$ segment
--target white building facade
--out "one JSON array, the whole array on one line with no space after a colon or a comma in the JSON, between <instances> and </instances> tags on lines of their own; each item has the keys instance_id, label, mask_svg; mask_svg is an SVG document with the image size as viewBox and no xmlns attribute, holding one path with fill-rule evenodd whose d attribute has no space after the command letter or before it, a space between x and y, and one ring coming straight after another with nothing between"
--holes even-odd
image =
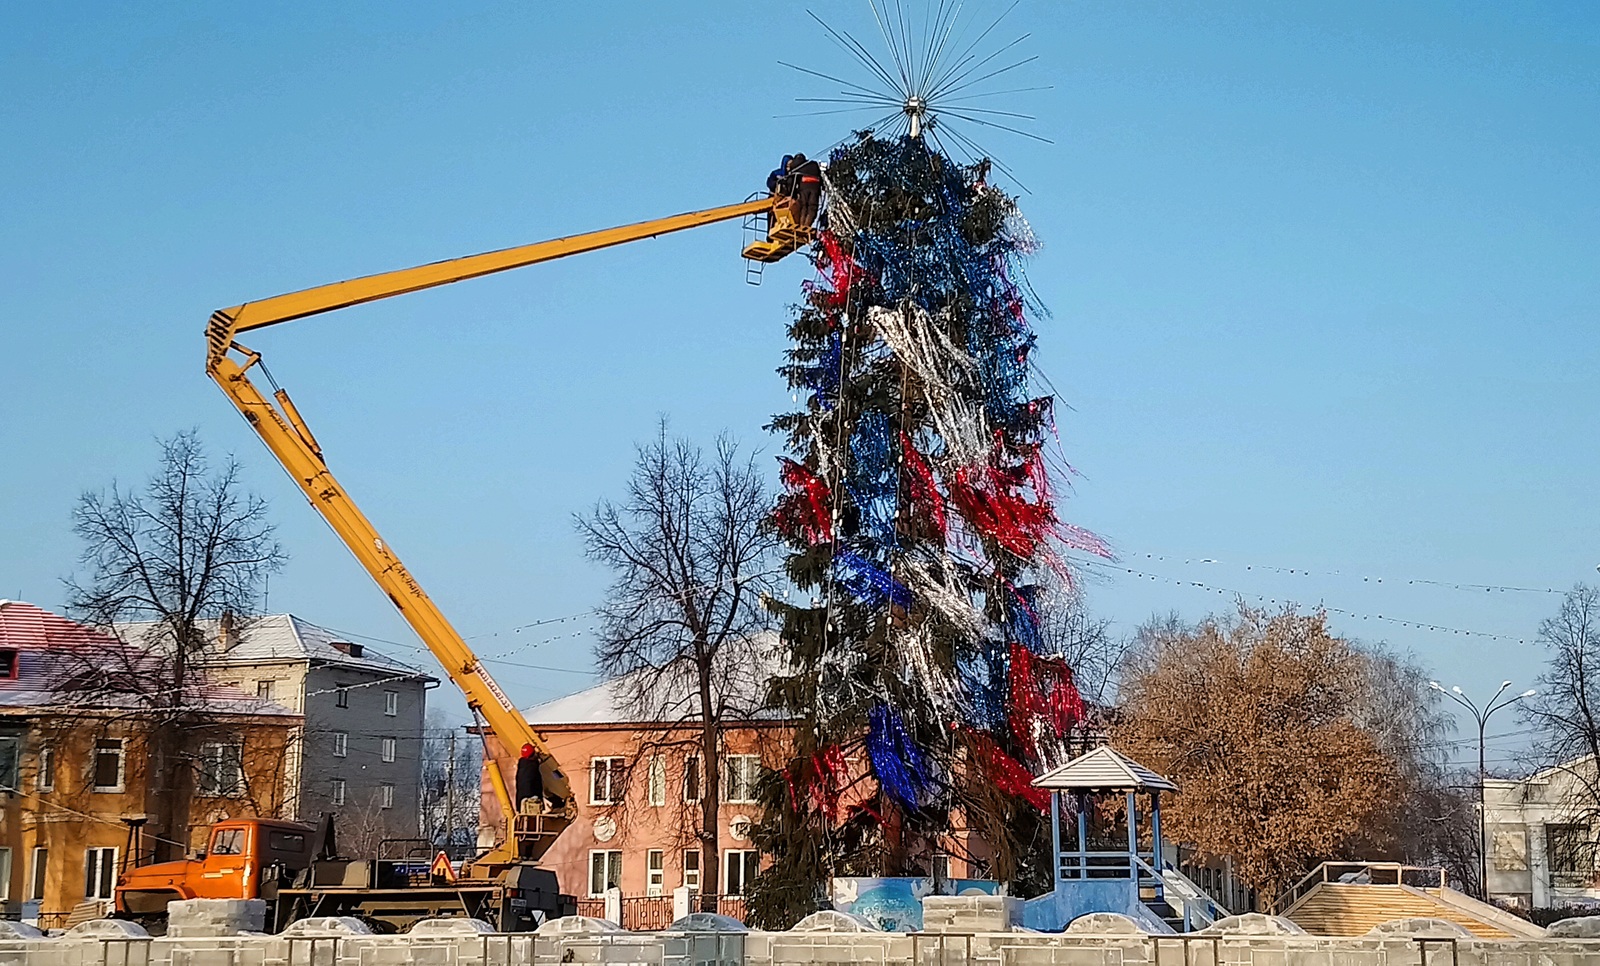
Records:
<instances>
[{"instance_id":1,"label":"white building facade","mask_svg":"<svg viewBox=\"0 0 1600 966\"><path fill-rule=\"evenodd\" d=\"M1493 901L1525 909L1576 906L1600 906L1600 851L1595 848L1600 829L1596 814L1598 779L1595 759L1587 757L1542 770L1523 780L1490 779L1484 784L1485 820L1488 857L1488 897Z\"/></svg>"}]
</instances>

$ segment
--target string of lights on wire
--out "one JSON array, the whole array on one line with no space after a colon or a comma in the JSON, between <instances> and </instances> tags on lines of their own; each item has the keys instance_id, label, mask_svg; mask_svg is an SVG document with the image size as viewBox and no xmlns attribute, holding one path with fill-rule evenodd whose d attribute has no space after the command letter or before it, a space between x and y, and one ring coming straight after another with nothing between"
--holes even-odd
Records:
<instances>
[{"instance_id":1,"label":"string of lights on wire","mask_svg":"<svg viewBox=\"0 0 1600 966\"><path fill-rule=\"evenodd\" d=\"M1497 593L1527 593L1553 595L1564 594L1565 590L1549 587L1536 587L1491 583L1474 583L1415 577L1410 578L1389 576L1368 572L1317 569L1302 567L1287 567L1257 563L1242 563L1210 557L1184 557L1154 553L1141 553L1132 557L1154 562L1190 565L1215 566L1229 565L1241 567L1246 571L1258 571L1305 577L1329 577L1358 579L1364 583L1392 586L1429 586L1463 591Z\"/></svg>"},{"instance_id":2,"label":"string of lights on wire","mask_svg":"<svg viewBox=\"0 0 1600 966\"><path fill-rule=\"evenodd\" d=\"M1110 563L1091 561L1084 564L1087 568L1130 575L1138 578L1180 587L1188 587L1227 596L1276 605L1304 604L1303 600L1276 597L1239 590L1202 581L1175 578ZM1521 644L1530 643L1523 637L1454 627L1427 622L1409 620L1378 613L1366 613L1345 609L1319 602L1316 606L1326 612L1360 620L1374 620L1418 630Z\"/></svg>"},{"instance_id":3,"label":"string of lights on wire","mask_svg":"<svg viewBox=\"0 0 1600 966\"><path fill-rule=\"evenodd\" d=\"M1237 563L1213 557L1178 555L1146 552L1129 555L1132 559L1186 566L1237 566L1248 572L1261 572L1302 577L1327 577L1359 579L1362 583L1390 587L1432 587L1474 593L1518 593L1557 595L1564 593L1561 589L1500 583L1440 580L1432 578L1383 575L1365 571L1327 570L1301 566L1293 567L1259 563ZM500 630L469 636L469 640L497 639L541 627L564 626L572 629L534 641L523 639L504 651L483 656L485 662L514 667L585 674L592 672L535 665L523 665L505 659L563 641L577 640L593 634L598 618L593 609L559 617L540 619ZM1116 574L1277 605L1301 601L1220 586L1216 583L1169 576L1125 566L1119 561L1093 561L1090 566L1100 572ZM1353 619L1374 620L1422 631L1525 644L1528 638L1395 617L1391 614L1358 611L1322 604L1323 610ZM332 628L337 633L419 653L426 653L418 645Z\"/></svg>"}]
</instances>

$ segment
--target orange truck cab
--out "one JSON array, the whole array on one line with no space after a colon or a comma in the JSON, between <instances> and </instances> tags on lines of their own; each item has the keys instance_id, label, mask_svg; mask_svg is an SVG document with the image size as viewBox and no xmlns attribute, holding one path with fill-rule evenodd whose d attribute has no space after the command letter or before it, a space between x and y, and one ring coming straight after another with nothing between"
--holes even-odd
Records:
<instances>
[{"instance_id":1,"label":"orange truck cab","mask_svg":"<svg viewBox=\"0 0 1600 966\"><path fill-rule=\"evenodd\" d=\"M206 851L195 858L136 867L122 873L115 890L115 910L119 917L152 922L165 918L167 904L174 900L202 898L275 900L277 891L310 865L313 827L300 823L256 818L220 821L212 829Z\"/></svg>"}]
</instances>

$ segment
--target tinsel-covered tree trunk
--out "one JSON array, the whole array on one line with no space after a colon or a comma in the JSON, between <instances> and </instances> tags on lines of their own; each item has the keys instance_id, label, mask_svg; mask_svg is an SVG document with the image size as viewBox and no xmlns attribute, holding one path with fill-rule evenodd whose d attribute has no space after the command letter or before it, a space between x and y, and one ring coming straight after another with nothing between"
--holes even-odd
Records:
<instances>
[{"instance_id":1,"label":"tinsel-covered tree trunk","mask_svg":"<svg viewBox=\"0 0 1600 966\"><path fill-rule=\"evenodd\" d=\"M1048 883L1048 799L1030 786L1032 775L1054 759L1082 710L1069 666L1045 650L1038 629L1037 577L1048 568L1064 574L1063 547L1103 552L1095 538L1057 520L1042 449L1051 427L1052 399L1029 390L1030 316L1037 310L1022 281L1020 261L1034 241L1012 198L983 180L986 166L962 167L917 138L883 140L864 135L832 153L826 172L826 221L812 252L820 273L794 315L785 376L804 406L772 422L789 440L775 522L791 548L786 567L800 598L777 603L795 672L774 682L771 703L801 722L792 760L764 783L767 817L756 838L773 863L756 881L751 912L764 925L783 926L816 907L834 875L922 875L954 829L969 828L992 851L991 873L1025 892Z\"/></svg>"}]
</instances>

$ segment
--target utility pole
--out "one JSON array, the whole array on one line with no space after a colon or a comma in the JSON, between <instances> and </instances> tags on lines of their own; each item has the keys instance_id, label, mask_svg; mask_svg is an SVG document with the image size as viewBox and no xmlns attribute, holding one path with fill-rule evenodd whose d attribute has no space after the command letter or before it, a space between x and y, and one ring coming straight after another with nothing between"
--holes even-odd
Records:
<instances>
[{"instance_id":1,"label":"utility pole","mask_svg":"<svg viewBox=\"0 0 1600 966\"><path fill-rule=\"evenodd\" d=\"M1493 714L1521 700L1534 695L1536 691L1531 689L1501 701L1501 696L1512 682L1504 681L1500 687L1481 708L1468 699L1458 685L1446 690L1438 681L1429 681L1429 687L1440 692L1470 712L1478 727L1478 787L1480 827L1479 832L1479 891L1481 900L1488 901L1488 860L1487 825L1485 791L1486 779L1486 724Z\"/></svg>"},{"instance_id":2,"label":"utility pole","mask_svg":"<svg viewBox=\"0 0 1600 966\"><path fill-rule=\"evenodd\" d=\"M444 847L448 854L453 844L454 814L454 782L456 751L456 734L453 726L449 733L445 797Z\"/></svg>"}]
</instances>

